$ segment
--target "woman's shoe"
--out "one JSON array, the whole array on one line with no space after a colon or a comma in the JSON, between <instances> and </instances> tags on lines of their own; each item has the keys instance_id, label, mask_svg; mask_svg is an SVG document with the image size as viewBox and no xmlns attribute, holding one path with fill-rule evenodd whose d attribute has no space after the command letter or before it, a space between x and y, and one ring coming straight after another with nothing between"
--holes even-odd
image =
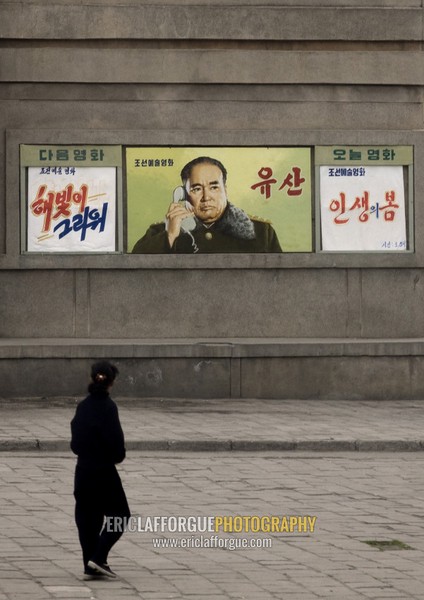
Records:
<instances>
[{"instance_id":1,"label":"woman's shoe","mask_svg":"<svg viewBox=\"0 0 424 600\"><path fill-rule=\"evenodd\" d=\"M100 564L102 563L96 563L95 561L91 560L88 563L88 567L89 567L98 573L102 575L106 576L110 578L116 578L117 576L110 568L106 563Z\"/></svg>"}]
</instances>

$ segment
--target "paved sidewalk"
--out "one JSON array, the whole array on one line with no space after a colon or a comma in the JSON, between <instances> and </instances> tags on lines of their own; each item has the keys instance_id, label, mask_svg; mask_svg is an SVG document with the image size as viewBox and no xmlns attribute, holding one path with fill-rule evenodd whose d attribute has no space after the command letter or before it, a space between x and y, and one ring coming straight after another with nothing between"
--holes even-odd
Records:
<instances>
[{"instance_id":1,"label":"paved sidewalk","mask_svg":"<svg viewBox=\"0 0 424 600\"><path fill-rule=\"evenodd\" d=\"M382 450L405 451L424 450L424 401L368 401L248 400L210 399L206 400L156 399L121 399L115 396L129 450L145 450L227 450L368 451ZM0 401L0 450L69 450L70 424L78 400L70 398L51 398L53 399Z\"/></svg>"},{"instance_id":2,"label":"paved sidewalk","mask_svg":"<svg viewBox=\"0 0 424 600\"><path fill-rule=\"evenodd\" d=\"M119 468L133 515L144 518L141 527L126 533L111 551L109 562L120 578L115 581L83 581L81 556L73 516L74 503L72 489L75 460L70 453L2 452L0 468L0 600L52 600L65 598L95 600L362 600L422 600L424 585L424 452L329 453L167 452L131 453ZM157 533L142 531L147 517L189 517L241 516L316 516L315 531L210 533L161 531ZM244 539L253 547L232 549L222 547L226 539L238 543ZM393 549L384 551L365 542L387 542ZM193 540L193 546L183 547L182 539ZM216 546L207 547L206 540L215 538ZM272 545L259 544L269 539Z\"/></svg>"},{"instance_id":3,"label":"paved sidewalk","mask_svg":"<svg viewBox=\"0 0 424 600\"><path fill-rule=\"evenodd\" d=\"M76 399L0 401L0 600L54 600L63 598L97 600L305 600L422 599L424 586L424 427L424 402L366 402L247 400L124 400L116 397L127 441L128 457L119 468L133 515L142 517L316 516L315 531L247 532L218 532L218 548L203 545L214 533L127 532L111 552L110 561L120 578L115 581L82 581L80 550L73 518L74 502L72 494L75 459L69 449L69 423L76 407ZM230 550L221 544L244 539L257 546ZM271 547L258 547L261 539L271 539ZM194 545L181 547L183 537ZM202 538L202 547L193 546ZM165 547L172 540L178 545Z\"/></svg>"}]
</instances>

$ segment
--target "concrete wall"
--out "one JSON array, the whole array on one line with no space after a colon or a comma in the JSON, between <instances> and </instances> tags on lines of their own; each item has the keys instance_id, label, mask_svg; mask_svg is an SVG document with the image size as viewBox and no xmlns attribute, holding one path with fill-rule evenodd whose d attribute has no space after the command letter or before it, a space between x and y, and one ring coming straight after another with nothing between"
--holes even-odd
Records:
<instances>
[{"instance_id":1,"label":"concrete wall","mask_svg":"<svg viewBox=\"0 0 424 600\"><path fill-rule=\"evenodd\" d=\"M424 392L424 356L417 341L424 337L424 301L423 118L423 9L419 0L325 0L281 1L274 5L256 0L202 2L121 2L9 1L0 5L0 396L82 393L88 366L99 355L118 360L123 374L120 394L133 395L299 397L421 397ZM414 145L415 251L410 254L321 254L173 256L29 256L20 254L19 146L23 144L242 145L395 144ZM358 356L356 340L366 342Z\"/></svg>"}]
</instances>

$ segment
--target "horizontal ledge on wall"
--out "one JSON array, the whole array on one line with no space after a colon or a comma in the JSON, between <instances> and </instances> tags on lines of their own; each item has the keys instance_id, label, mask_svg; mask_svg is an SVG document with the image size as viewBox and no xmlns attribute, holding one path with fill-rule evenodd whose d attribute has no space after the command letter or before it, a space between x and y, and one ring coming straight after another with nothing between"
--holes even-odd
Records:
<instances>
[{"instance_id":1,"label":"horizontal ledge on wall","mask_svg":"<svg viewBox=\"0 0 424 600\"><path fill-rule=\"evenodd\" d=\"M0 38L41 39L197 39L330 40L423 40L422 7L397 8L393 7L368 8L358 7L274 6L267 4L240 4L234 5L210 4L145 4L141 5L121 4L91 4L74 3L58 4L8 2L0 5Z\"/></svg>"},{"instance_id":2,"label":"horizontal ledge on wall","mask_svg":"<svg viewBox=\"0 0 424 600\"><path fill-rule=\"evenodd\" d=\"M0 359L40 359L51 358L55 359L108 358L118 359L123 358L217 358L291 357L394 356L424 356L424 338L406 339L310 338L269 338L265 339L259 338L162 339L158 340L138 339L119 339L54 338L8 339L4 338L0 340Z\"/></svg>"},{"instance_id":3,"label":"horizontal ledge on wall","mask_svg":"<svg viewBox=\"0 0 424 600\"><path fill-rule=\"evenodd\" d=\"M218 0L211 1L209 0L150 0L144 4L152 7L157 6L164 6L168 7L175 6L179 8L205 5L219 7L237 6L246 7L277 7L294 10L309 8L317 8L317 0L264 0ZM57 7L66 6L92 6L117 8L121 7L133 7L138 8L141 0L83 0L79 1L73 0L42 0L3 0L12 5L14 1L24 6L29 5L48 6L53 4ZM422 0L337 0L337 7L350 9L355 8L371 8L375 10L388 9L418 9L422 7ZM320 0L318 8L336 8L335 0Z\"/></svg>"},{"instance_id":4,"label":"horizontal ledge on wall","mask_svg":"<svg viewBox=\"0 0 424 600\"><path fill-rule=\"evenodd\" d=\"M214 83L237 84L291 84L420 85L424 85L424 62L422 53L405 51L323 51L319 52L268 50L155 50L77 48L0 48L0 82L109 83L141 83L210 84Z\"/></svg>"},{"instance_id":5,"label":"horizontal ledge on wall","mask_svg":"<svg viewBox=\"0 0 424 600\"><path fill-rule=\"evenodd\" d=\"M412 253L368 253L370 252L345 254L339 253L312 253L254 254L211 254L195 255L179 254L135 255L127 254L110 256L74 255L66 256L62 254L13 256L9 255L0 255L0 270L59 270L147 270L151 269L178 270L210 270L279 269L300 269L319 268L323 269L352 268L370 269L375 268L413 268L421 266L417 255Z\"/></svg>"},{"instance_id":6,"label":"horizontal ledge on wall","mask_svg":"<svg viewBox=\"0 0 424 600\"><path fill-rule=\"evenodd\" d=\"M255 128L245 129L241 132L227 129L210 129L203 127L199 130L183 130L172 128L159 130L152 128L116 129L95 128L91 129L55 127L47 129L25 128L6 128L7 154L11 169L15 169L15 155L19 144L65 144L105 144L129 146L218 146L250 146L277 147L281 146L350 145L413 145L421 147L424 140L424 128L412 129L343 129L331 128L308 130L302 130L275 126L270 130L262 130Z\"/></svg>"},{"instance_id":7,"label":"horizontal ledge on wall","mask_svg":"<svg viewBox=\"0 0 424 600\"><path fill-rule=\"evenodd\" d=\"M219 89L215 83L198 85L187 83L137 83L103 84L60 82L3 82L0 86L0 101L4 104L8 103L28 101L32 103L44 102L55 103L60 102L84 104L96 101L100 107L120 102L122 107L135 102L142 102L144 106L148 101L166 103L195 102L203 104L211 100L211 94L217 102L248 103L286 104L299 103L313 105L325 103L354 105L365 103L383 105L389 110L388 105L419 105L423 99L422 85L390 85L389 100L387 86L369 84L319 84L315 83L295 84L262 84L258 83L246 84L220 84Z\"/></svg>"}]
</instances>

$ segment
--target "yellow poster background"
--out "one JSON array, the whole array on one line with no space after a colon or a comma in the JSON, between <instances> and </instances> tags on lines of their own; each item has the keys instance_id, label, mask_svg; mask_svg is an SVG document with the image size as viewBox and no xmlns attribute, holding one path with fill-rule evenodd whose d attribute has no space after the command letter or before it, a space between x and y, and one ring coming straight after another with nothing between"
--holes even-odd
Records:
<instances>
[{"instance_id":1,"label":"yellow poster background","mask_svg":"<svg viewBox=\"0 0 424 600\"><path fill-rule=\"evenodd\" d=\"M241 208L249 215L271 221L284 252L312 252L311 168L310 148L303 148L187 147L135 147L126 149L127 175L127 247L129 253L152 223L162 222L172 200L173 189L181 185L180 171L188 162L200 156L207 156L220 160L227 170L227 186L228 200L237 207ZM277 180L268 186L269 197L261 193L261 185L253 190L251 186L270 179ZM269 177L261 178L259 172L265 173L264 169L268 169ZM279 189L286 180L287 185Z\"/></svg>"}]
</instances>

